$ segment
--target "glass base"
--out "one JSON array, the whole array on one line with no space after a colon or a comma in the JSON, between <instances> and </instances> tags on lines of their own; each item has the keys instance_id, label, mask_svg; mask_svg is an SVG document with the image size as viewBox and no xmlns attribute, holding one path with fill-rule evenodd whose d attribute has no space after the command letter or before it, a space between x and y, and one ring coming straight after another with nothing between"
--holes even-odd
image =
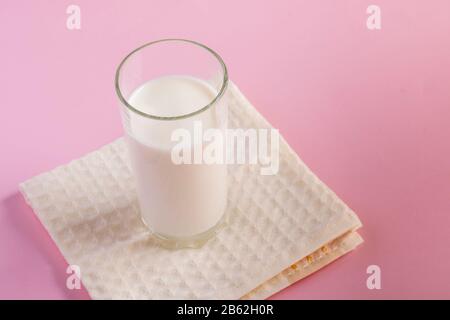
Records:
<instances>
[{"instance_id":1,"label":"glass base","mask_svg":"<svg viewBox=\"0 0 450 320\"><path fill-rule=\"evenodd\" d=\"M151 227L141 218L141 219L144 224L150 231L151 235L161 247L168 249L198 248L202 247L206 242L212 238L224 227L229 223L226 212L219 221L212 227L206 231L192 236L184 237L177 237L169 236L153 231Z\"/></svg>"}]
</instances>

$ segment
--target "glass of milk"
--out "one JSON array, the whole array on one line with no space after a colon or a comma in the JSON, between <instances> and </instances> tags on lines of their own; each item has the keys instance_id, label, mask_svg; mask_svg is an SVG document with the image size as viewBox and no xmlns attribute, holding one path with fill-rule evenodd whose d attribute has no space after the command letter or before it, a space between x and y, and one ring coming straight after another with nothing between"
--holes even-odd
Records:
<instances>
[{"instance_id":1,"label":"glass of milk","mask_svg":"<svg viewBox=\"0 0 450 320\"><path fill-rule=\"evenodd\" d=\"M216 233L217 229L222 225L227 202L227 168L225 162L206 163L199 154L208 144L199 133L198 127L203 132L210 128L223 133L227 126L227 111L226 94L228 79L226 66L220 56L208 47L193 41L181 39L165 39L146 44L134 50L124 58L117 69L115 81L116 91L121 103L122 119L132 168L135 178L140 209L142 219L154 236L164 245L172 247L194 247L202 244ZM174 160L174 148L182 142L176 132L191 135L190 143L186 138L182 143L183 151L177 155L184 158L182 164Z\"/></svg>"}]
</instances>

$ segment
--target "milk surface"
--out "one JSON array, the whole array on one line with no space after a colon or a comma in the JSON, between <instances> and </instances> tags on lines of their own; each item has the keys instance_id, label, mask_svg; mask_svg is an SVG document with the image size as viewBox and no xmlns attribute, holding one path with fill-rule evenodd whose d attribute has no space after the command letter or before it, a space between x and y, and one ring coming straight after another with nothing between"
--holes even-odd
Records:
<instances>
[{"instance_id":1,"label":"milk surface","mask_svg":"<svg viewBox=\"0 0 450 320\"><path fill-rule=\"evenodd\" d=\"M219 222L225 210L227 191L226 180L227 170L225 164L187 164L175 165L171 158L171 148L177 143L170 140L174 129L183 128L193 132L193 121L201 121L204 129L218 127L217 110L213 107L197 115L180 120L156 120L143 117L132 112L129 113L127 137L132 166L137 184L137 188L142 217L144 221L153 232L165 237L189 237L207 231ZM148 114L167 117L188 114L202 108L212 101L217 94L216 90L203 80L185 76L167 76L149 81L138 88L130 95L128 102L137 109ZM208 146L204 142L203 147Z\"/></svg>"}]
</instances>

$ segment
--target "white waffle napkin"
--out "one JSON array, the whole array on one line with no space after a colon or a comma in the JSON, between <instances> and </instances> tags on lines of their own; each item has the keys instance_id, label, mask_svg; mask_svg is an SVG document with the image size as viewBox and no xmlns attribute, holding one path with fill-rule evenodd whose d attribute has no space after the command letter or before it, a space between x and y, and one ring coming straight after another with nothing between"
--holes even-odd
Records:
<instances>
[{"instance_id":1,"label":"white waffle napkin","mask_svg":"<svg viewBox=\"0 0 450 320\"><path fill-rule=\"evenodd\" d=\"M281 137L279 174L271 176L262 176L258 165L237 165L229 167L228 225L200 249L171 250L160 247L148 234L140 219L133 178L129 166L123 139L119 139L79 159L28 180L20 185L22 193L69 263L81 267L81 280L93 299L256 299L267 297L317 270L356 247L362 240L355 231L361 224L354 212L350 209L306 167L285 141ZM271 128L269 124L246 99L234 84L230 84L229 118L231 128Z\"/></svg>"}]
</instances>

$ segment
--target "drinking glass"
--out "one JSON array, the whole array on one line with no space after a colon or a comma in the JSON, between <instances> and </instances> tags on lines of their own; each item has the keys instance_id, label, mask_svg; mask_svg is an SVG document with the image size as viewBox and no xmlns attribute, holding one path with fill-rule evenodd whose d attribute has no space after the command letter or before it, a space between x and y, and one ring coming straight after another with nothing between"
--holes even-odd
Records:
<instances>
[{"instance_id":1,"label":"drinking glass","mask_svg":"<svg viewBox=\"0 0 450 320\"><path fill-rule=\"evenodd\" d=\"M154 236L164 244L173 247L192 247L200 245L213 236L223 223L227 202L227 169L225 161L212 163L205 161L200 155L209 145L202 135L208 129L224 132L227 126L227 106L226 95L228 78L226 65L218 54L204 45L190 40L180 39L165 39L148 43L134 50L125 57L117 68L115 80L116 92L120 102L122 119L131 167L135 180L140 212L143 221ZM191 135L191 139L177 140L182 134Z\"/></svg>"}]
</instances>

